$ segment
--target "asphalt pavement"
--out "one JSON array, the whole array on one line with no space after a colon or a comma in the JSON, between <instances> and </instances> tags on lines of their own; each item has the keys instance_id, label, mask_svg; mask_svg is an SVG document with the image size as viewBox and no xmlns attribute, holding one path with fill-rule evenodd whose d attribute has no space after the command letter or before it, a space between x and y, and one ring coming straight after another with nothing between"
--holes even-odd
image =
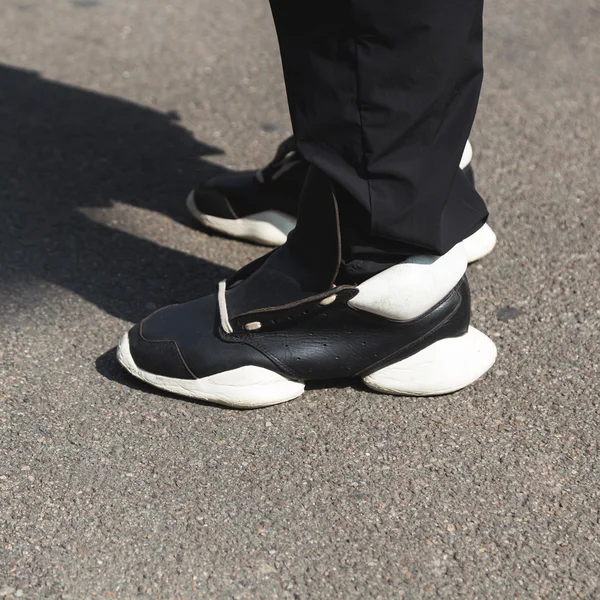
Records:
<instances>
[{"instance_id":1,"label":"asphalt pavement","mask_svg":"<svg viewBox=\"0 0 600 600\"><path fill-rule=\"evenodd\" d=\"M600 8L595 0L506 0L488 3L486 14L486 80L473 136L477 184L489 205L499 244L492 255L470 269L475 325L498 343L499 359L491 374L464 391L442 398L397 398L334 382L312 387L297 401L258 411L234 411L158 393L127 376L116 364L115 344L124 330L158 306L192 299L213 289L216 281L265 251L259 247L216 237L198 229L185 211L184 199L191 186L223 168L255 167L266 161L290 128L276 42L267 0L3 0L0 21L0 598L84 599L89 598L294 598L600 598L600 352Z\"/></svg>"}]
</instances>

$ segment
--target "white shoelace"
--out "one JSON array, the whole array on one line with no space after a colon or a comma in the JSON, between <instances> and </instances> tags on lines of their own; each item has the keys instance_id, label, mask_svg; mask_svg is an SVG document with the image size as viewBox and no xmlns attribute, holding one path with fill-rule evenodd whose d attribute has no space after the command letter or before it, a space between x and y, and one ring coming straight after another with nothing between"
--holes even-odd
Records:
<instances>
[{"instance_id":1,"label":"white shoelace","mask_svg":"<svg viewBox=\"0 0 600 600\"><path fill-rule=\"evenodd\" d=\"M221 324L222 328L225 332L229 334L234 333L232 328L229 320L227 307L226 300L226 281L224 280L218 283L218 305Z\"/></svg>"}]
</instances>

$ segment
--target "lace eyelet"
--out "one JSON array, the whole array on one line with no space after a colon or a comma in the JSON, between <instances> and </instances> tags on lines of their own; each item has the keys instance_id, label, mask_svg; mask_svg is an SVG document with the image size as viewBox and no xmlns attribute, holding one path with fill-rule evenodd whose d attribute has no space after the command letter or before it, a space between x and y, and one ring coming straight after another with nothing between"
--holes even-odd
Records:
<instances>
[{"instance_id":1,"label":"lace eyelet","mask_svg":"<svg viewBox=\"0 0 600 600\"><path fill-rule=\"evenodd\" d=\"M246 331L254 331L258 330L262 327L262 323L258 321L254 322L245 323L244 328Z\"/></svg>"},{"instance_id":2,"label":"lace eyelet","mask_svg":"<svg viewBox=\"0 0 600 600\"><path fill-rule=\"evenodd\" d=\"M337 296L338 295L331 295L333 296L329 296L320 301L319 304L322 306L326 306L333 303L336 300Z\"/></svg>"}]
</instances>

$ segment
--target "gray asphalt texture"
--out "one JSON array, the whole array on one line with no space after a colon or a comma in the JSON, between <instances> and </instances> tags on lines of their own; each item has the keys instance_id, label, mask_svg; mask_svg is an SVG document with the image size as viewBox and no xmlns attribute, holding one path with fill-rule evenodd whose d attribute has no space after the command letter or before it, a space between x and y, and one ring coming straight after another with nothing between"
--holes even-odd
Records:
<instances>
[{"instance_id":1,"label":"gray asphalt texture","mask_svg":"<svg viewBox=\"0 0 600 600\"><path fill-rule=\"evenodd\" d=\"M290 129L274 30L266 0L3 0L0 28L0 598L82 599L87 598L600 598L600 463L599 459L600 205L600 10L595 0L506 0L488 3L486 15L486 81L473 136L478 186L489 205L500 244L492 255L471 269L475 325L495 339L499 350L498 364L486 378L460 393L438 399L397 398L335 383L312 387L299 400L264 410L239 412L157 393L123 373L116 363L114 346L124 330L158 306L191 299L213 289L217 280L264 252L259 247L220 238L197 229L182 204L189 188L224 167L251 167L263 164Z\"/></svg>"}]
</instances>

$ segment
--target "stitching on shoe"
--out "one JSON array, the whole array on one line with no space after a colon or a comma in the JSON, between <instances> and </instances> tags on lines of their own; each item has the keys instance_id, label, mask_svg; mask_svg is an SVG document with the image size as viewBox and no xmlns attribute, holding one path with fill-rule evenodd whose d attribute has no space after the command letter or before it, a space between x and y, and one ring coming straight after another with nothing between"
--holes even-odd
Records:
<instances>
[{"instance_id":1,"label":"stitching on shoe","mask_svg":"<svg viewBox=\"0 0 600 600\"><path fill-rule=\"evenodd\" d=\"M174 346L176 352L178 357L186 371L190 374L193 379L197 379L197 377L192 371L185 360L183 356L177 343L173 340L150 340L144 337L142 328L144 323L148 317L147 317L140 323L139 330L139 334L142 340L149 344L162 345L168 344Z\"/></svg>"}]
</instances>

